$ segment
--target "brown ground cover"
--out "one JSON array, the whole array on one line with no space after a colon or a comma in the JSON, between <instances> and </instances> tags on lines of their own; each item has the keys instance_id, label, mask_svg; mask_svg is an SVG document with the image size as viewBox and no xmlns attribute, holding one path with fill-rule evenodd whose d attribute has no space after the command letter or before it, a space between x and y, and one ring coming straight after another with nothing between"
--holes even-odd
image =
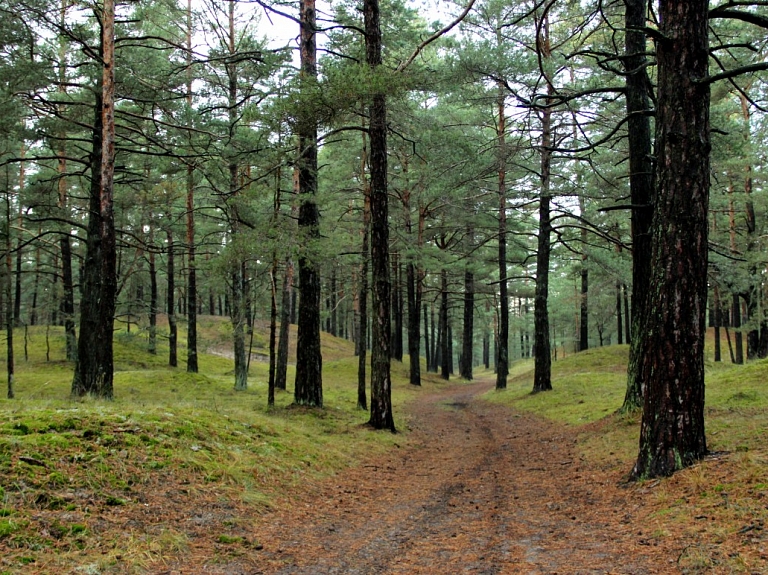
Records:
<instances>
[{"instance_id":1,"label":"brown ground cover","mask_svg":"<svg viewBox=\"0 0 768 575\"><path fill-rule=\"evenodd\" d=\"M185 475L172 468L147 471L127 452L121 465L134 466L136 483L125 488L125 501L105 501L89 489L73 492L54 490L51 501L26 501L30 529L33 525L45 547L26 566L34 541L17 548L14 537L0 537L0 573L41 573L262 574L537 574L766 573L768 566L763 521L767 507L755 477L741 482L751 490L748 498L734 491L734 471L763 468L739 463L738 455L716 454L706 462L667 480L627 484L628 462L586 459L578 433L586 431L594 438L606 421L583 427L569 427L487 401L480 396L494 384L487 382L449 384L424 393L407 407L409 431L397 448L383 456L373 454L355 467L327 479L308 479L289 488L253 474L274 503L272 511L244 500L242 488L219 480L209 483L204 474L191 469Z\"/></svg>"},{"instance_id":2,"label":"brown ground cover","mask_svg":"<svg viewBox=\"0 0 768 575\"><path fill-rule=\"evenodd\" d=\"M655 537L642 487L625 484L619 474L591 468L575 451L575 436L565 427L480 400L477 396L490 387L488 382L469 385L455 385L425 397L409 406L413 440L408 446L295 494L292 503L259 518L244 539L259 543L226 558L207 537L198 537L187 559L167 563L160 573L380 574L611 573L674 573L680 550L672 539Z\"/></svg>"}]
</instances>

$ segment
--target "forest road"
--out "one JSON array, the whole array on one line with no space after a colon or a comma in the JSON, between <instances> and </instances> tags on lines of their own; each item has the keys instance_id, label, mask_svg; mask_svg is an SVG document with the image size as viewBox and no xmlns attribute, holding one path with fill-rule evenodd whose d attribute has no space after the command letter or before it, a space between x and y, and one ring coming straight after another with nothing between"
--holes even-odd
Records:
<instances>
[{"instance_id":1,"label":"forest road","mask_svg":"<svg viewBox=\"0 0 768 575\"><path fill-rule=\"evenodd\" d=\"M609 573L634 574L678 572L673 551L656 545L648 529L637 523L642 501L635 490L620 486L617 475L590 468L575 450L575 433L566 427L484 401L478 396L494 385L488 381L469 384L456 384L425 396L408 407L413 443L407 447L323 482L318 491L287 512L267 514L256 536L264 546L251 572L269 574L556 574Z\"/></svg>"}]
</instances>

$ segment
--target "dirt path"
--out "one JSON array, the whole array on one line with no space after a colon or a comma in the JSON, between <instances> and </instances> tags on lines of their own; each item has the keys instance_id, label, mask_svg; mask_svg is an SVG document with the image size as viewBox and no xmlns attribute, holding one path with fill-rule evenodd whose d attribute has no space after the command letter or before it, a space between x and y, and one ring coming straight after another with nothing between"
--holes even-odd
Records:
<instances>
[{"instance_id":1,"label":"dirt path","mask_svg":"<svg viewBox=\"0 0 768 575\"><path fill-rule=\"evenodd\" d=\"M661 548L642 525L642 500L637 490L620 487L618 477L589 469L574 451L575 438L566 428L480 400L476 396L492 385L487 382L465 386L453 386L416 402L410 409L415 445L376 462L351 470L319 487L288 512L267 515L256 536L264 546L247 569L241 562L242 573L297 574L356 574L637 573L676 573L674 550Z\"/></svg>"}]
</instances>

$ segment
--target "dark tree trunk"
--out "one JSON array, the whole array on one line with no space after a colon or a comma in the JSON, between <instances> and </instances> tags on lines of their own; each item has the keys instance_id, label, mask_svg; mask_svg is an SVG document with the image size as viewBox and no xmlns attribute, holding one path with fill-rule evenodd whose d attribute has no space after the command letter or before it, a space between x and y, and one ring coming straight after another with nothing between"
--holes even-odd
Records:
<instances>
[{"instance_id":1,"label":"dark tree trunk","mask_svg":"<svg viewBox=\"0 0 768 575\"><path fill-rule=\"evenodd\" d=\"M317 182L317 119L311 109L301 111L298 124L299 156L299 194L300 202L298 223L301 236L305 243L299 258L299 286L300 294L298 314L297 357L294 398L296 404L322 407L323 403L320 327L321 289L314 248L319 236L319 210L316 202ZM301 29L300 52L302 81L311 87L316 81L317 77L316 48L316 19L315 0L300 0Z\"/></svg>"},{"instance_id":2,"label":"dark tree trunk","mask_svg":"<svg viewBox=\"0 0 768 575\"><path fill-rule=\"evenodd\" d=\"M393 330L392 339L392 359L402 362L403 356L403 303L402 292L401 271L398 253L392 254L392 276L393 280L391 293L392 301Z\"/></svg>"},{"instance_id":3,"label":"dark tree trunk","mask_svg":"<svg viewBox=\"0 0 768 575\"><path fill-rule=\"evenodd\" d=\"M232 288L231 307L231 319L233 327L234 365L235 376L234 389L240 391L246 390L248 385L247 379L248 375L246 351L245 346L245 326L246 322L245 313L245 306L243 290L244 278L244 264L238 264L231 275Z\"/></svg>"},{"instance_id":4,"label":"dark tree trunk","mask_svg":"<svg viewBox=\"0 0 768 575\"><path fill-rule=\"evenodd\" d=\"M371 370L371 410L370 425L376 429L388 429L394 432L395 428L392 410L390 368L391 339L389 253L388 202L387 189L387 137L386 99L384 93L374 93L370 103L369 112L371 206L371 240L373 331ZM378 0L363 0L366 38L366 62L374 70L382 64L380 17Z\"/></svg>"},{"instance_id":5,"label":"dark tree trunk","mask_svg":"<svg viewBox=\"0 0 768 575\"><path fill-rule=\"evenodd\" d=\"M433 352L434 356L433 361L434 372L437 373L442 364L442 358L444 357L443 348L443 342L445 338L445 334L443 330L442 313L442 303L438 309L438 316L436 328L433 322L433 332L436 331L436 339Z\"/></svg>"},{"instance_id":6,"label":"dark tree trunk","mask_svg":"<svg viewBox=\"0 0 768 575\"><path fill-rule=\"evenodd\" d=\"M625 341L628 345L631 340L631 321L628 288L626 284L622 284L623 301L624 313L624 323Z\"/></svg>"},{"instance_id":7,"label":"dark tree trunk","mask_svg":"<svg viewBox=\"0 0 768 575\"><path fill-rule=\"evenodd\" d=\"M424 333L425 351L427 372L431 372L432 362L432 347L430 344L430 331L428 311L428 307L426 303L423 305L424 327Z\"/></svg>"},{"instance_id":8,"label":"dark tree trunk","mask_svg":"<svg viewBox=\"0 0 768 575\"><path fill-rule=\"evenodd\" d=\"M192 165L187 167L187 197L186 201L187 221L186 239L187 243L187 264L188 268L187 283L187 295L186 299L187 309L187 373L198 373L197 334L197 308L198 302L197 293L196 278L194 208L194 173Z\"/></svg>"},{"instance_id":9,"label":"dark tree trunk","mask_svg":"<svg viewBox=\"0 0 768 575\"><path fill-rule=\"evenodd\" d=\"M90 210L86 240L86 256L84 264L80 327L80 335L71 392L74 397L89 395L109 399L113 398L113 330L117 288L116 265L116 241L113 205L113 193L115 158L114 76L114 0L104 0L100 16L101 30L101 62L102 74L96 100L96 112L93 133L93 150L91 154L91 177L89 206Z\"/></svg>"},{"instance_id":10,"label":"dark tree trunk","mask_svg":"<svg viewBox=\"0 0 768 575\"><path fill-rule=\"evenodd\" d=\"M722 357L720 336L721 320L721 316L722 312L719 292L719 288L715 284L713 291L713 302L712 307L714 311L714 331L715 333L714 362L722 362Z\"/></svg>"},{"instance_id":11,"label":"dark tree trunk","mask_svg":"<svg viewBox=\"0 0 768 575\"><path fill-rule=\"evenodd\" d=\"M276 355L277 323L277 285L276 281L277 265L277 257L274 257L270 277L271 298L270 299L270 322L269 345L269 360L268 383L268 406L273 406L275 401L275 393L276 367L277 359Z\"/></svg>"},{"instance_id":12,"label":"dark tree trunk","mask_svg":"<svg viewBox=\"0 0 768 575\"><path fill-rule=\"evenodd\" d=\"M621 345L623 344L623 335L622 312L622 308L621 285L617 280L616 285L616 306L617 328L618 344Z\"/></svg>"},{"instance_id":13,"label":"dark tree trunk","mask_svg":"<svg viewBox=\"0 0 768 575\"><path fill-rule=\"evenodd\" d=\"M11 222L11 207L10 190L6 195L6 263L5 283L6 309L5 317L6 325L6 351L7 383L7 391L6 395L7 399L13 399L15 395L14 387L15 379L14 346L13 340L14 318L14 302L12 298L12 286L13 270Z\"/></svg>"},{"instance_id":14,"label":"dark tree trunk","mask_svg":"<svg viewBox=\"0 0 768 575\"><path fill-rule=\"evenodd\" d=\"M337 309L338 305L337 282L336 271L336 267L334 266L331 273L330 286L330 327L329 331L333 336L338 337L338 313Z\"/></svg>"},{"instance_id":15,"label":"dark tree trunk","mask_svg":"<svg viewBox=\"0 0 768 575\"><path fill-rule=\"evenodd\" d=\"M650 101L649 92L651 84L647 74L646 37L644 30L646 26L647 0L625 0L625 44L626 102L628 117L627 129L629 153L629 178L632 209L631 214L632 244L632 302L631 325L630 352L628 364L627 385L622 411L634 411L642 406L643 390L645 385L640 343L641 326L640 321L646 313L647 295L649 287L651 243L651 222L654 210L655 185L650 116Z\"/></svg>"},{"instance_id":16,"label":"dark tree trunk","mask_svg":"<svg viewBox=\"0 0 768 575\"><path fill-rule=\"evenodd\" d=\"M542 123L541 148L541 186L539 208L539 222L536 264L536 277L534 311L534 342L535 352L533 393L552 390L551 377L550 332L549 328L548 301L549 269L551 248L550 239L551 232L550 209L551 196L550 191L551 146L552 142L551 125L552 109L548 107L540 112ZM542 28L543 36L540 40L540 49L543 60L551 59L548 20L546 16ZM548 94L554 90L550 82L547 78Z\"/></svg>"},{"instance_id":17,"label":"dark tree trunk","mask_svg":"<svg viewBox=\"0 0 768 575\"><path fill-rule=\"evenodd\" d=\"M499 319L498 336L496 342L496 389L506 389L509 363L509 303L507 279L506 235L507 229L506 160L506 144L505 87L499 82L497 103L498 177L499 212L498 250L499 286Z\"/></svg>"},{"instance_id":18,"label":"dark tree trunk","mask_svg":"<svg viewBox=\"0 0 768 575\"><path fill-rule=\"evenodd\" d=\"M473 338L474 330L474 274L468 270L465 273L464 308L463 327L461 360L459 368L460 376L465 379L469 380L473 380L473 354L474 342Z\"/></svg>"},{"instance_id":19,"label":"dark tree trunk","mask_svg":"<svg viewBox=\"0 0 768 575\"><path fill-rule=\"evenodd\" d=\"M661 0L659 13L661 41L657 42L658 92L656 111L656 137L658 194L652 228L652 249L649 294L641 332L641 369L647 383L644 403L639 452L633 475L642 478L668 475L701 459L707 452L704 428L704 351L707 289L709 169L710 139L709 116L710 92L706 79L708 74L708 2L704 0L677 1Z\"/></svg>"},{"instance_id":20,"label":"dark tree trunk","mask_svg":"<svg viewBox=\"0 0 768 575\"><path fill-rule=\"evenodd\" d=\"M589 276L588 263L587 244L588 236L586 228L581 228L580 233L582 247L581 262L580 322L579 351L586 351L589 347ZM582 217L586 217L586 201L582 193L579 197L579 206Z\"/></svg>"},{"instance_id":21,"label":"dark tree trunk","mask_svg":"<svg viewBox=\"0 0 768 575\"><path fill-rule=\"evenodd\" d=\"M293 282L294 267L292 261L287 258L285 274L283 279L280 318L280 326L275 381L275 389L286 390L287 386L287 370L289 350L289 331L290 327L292 280Z\"/></svg>"},{"instance_id":22,"label":"dark tree trunk","mask_svg":"<svg viewBox=\"0 0 768 575\"><path fill-rule=\"evenodd\" d=\"M61 305L65 331L66 348L66 357L68 361L75 361L77 357L77 341L74 317L75 310L74 305L74 287L72 269L72 256L70 239L69 235L61 236L60 245L62 268L62 279L63 295Z\"/></svg>"},{"instance_id":23,"label":"dark tree trunk","mask_svg":"<svg viewBox=\"0 0 768 575\"><path fill-rule=\"evenodd\" d=\"M167 230L167 243L168 247L167 258L167 300L166 311L168 316L169 330L169 366L174 367L178 366L177 345L178 338L177 331L177 324L175 312L175 265L174 240L170 226Z\"/></svg>"},{"instance_id":24,"label":"dark tree trunk","mask_svg":"<svg viewBox=\"0 0 768 575\"><path fill-rule=\"evenodd\" d=\"M149 267L150 285L149 325L148 352L153 355L157 355L157 324L158 296L157 273L154 249L153 244L155 243L151 235L150 237Z\"/></svg>"},{"instance_id":25,"label":"dark tree trunk","mask_svg":"<svg viewBox=\"0 0 768 575\"><path fill-rule=\"evenodd\" d=\"M431 371L437 373L438 365L440 341L439 326L436 328L434 309L434 304L430 304L431 339L431 344L432 354L430 364L431 362Z\"/></svg>"},{"instance_id":26,"label":"dark tree trunk","mask_svg":"<svg viewBox=\"0 0 768 575\"><path fill-rule=\"evenodd\" d=\"M442 337L440 341L440 358L441 378L447 380L450 378L450 355L449 344L448 321L448 285L447 272L444 268L441 272L441 302L439 318L440 326L440 333Z\"/></svg>"},{"instance_id":27,"label":"dark tree trunk","mask_svg":"<svg viewBox=\"0 0 768 575\"><path fill-rule=\"evenodd\" d=\"M367 410L367 394L366 390L367 380L367 372L368 308L370 241L370 186L365 179L364 168L362 175L364 183L363 189L364 197L362 239L359 302L359 311L360 317L358 351L358 397L357 404L359 408ZM363 155L365 163L366 152L365 138L363 138Z\"/></svg>"},{"instance_id":28,"label":"dark tree trunk","mask_svg":"<svg viewBox=\"0 0 768 575\"><path fill-rule=\"evenodd\" d=\"M742 318L740 298L738 294L733 294L732 299L732 319L731 324L734 329L735 351L735 364L744 364L743 341L742 333L740 329L742 324Z\"/></svg>"},{"instance_id":29,"label":"dark tree trunk","mask_svg":"<svg viewBox=\"0 0 768 575\"><path fill-rule=\"evenodd\" d=\"M186 182L186 236L188 265L187 288L187 373L198 373L197 336L197 300L196 267L195 222L194 195L195 188L194 179L194 167L191 163L187 165ZM186 98L187 104L192 110L193 98L192 84L193 80L193 72L192 67L194 52L193 40L192 1L188 0L187 5L186 37L187 42L186 59L187 66L186 71L187 80L186 87ZM232 3L230 3L230 36L234 36L234 16ZM234 111L230 108L230 119ZM230 38L230 48L234 45ZM232 98L230 93L230 107L232 104ZM232 84L232 78L230 78L230 87ZM229 68L228 73L232 75Z\"/></svg>"},{"instance_id":30,"label":"dark tree trunk","mask_svg":"<svg viewBox=\"0 0 768 575\"><path fill-rule=\"evenodd\" d=\"M408 326L408 342L410 383L414 385L421 385L420 374L420 361L419 357L420 345L420 325L421 291L417 276L416 268L413 262L408 262L406 276L407 286Z\"/></svg>"},{"instance_id":31,"label":"dark tree trunk","mask_svg":"<svg viewBox=\"0 0 768 575\"><path fill-rule=\"evenodd\" d=\"M582 258L581 281L580 314L580 332L579 351L586 351L589 347L588 313L588 270L585 264L587 256L583 254Z\"/></svg>"}]
</instances>

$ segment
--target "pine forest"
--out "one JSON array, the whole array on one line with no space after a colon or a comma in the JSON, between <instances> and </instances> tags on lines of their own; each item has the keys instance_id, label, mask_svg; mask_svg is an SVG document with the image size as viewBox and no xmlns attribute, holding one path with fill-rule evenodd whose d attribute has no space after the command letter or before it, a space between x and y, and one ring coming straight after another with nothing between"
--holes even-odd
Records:
<instances>
[{"instance_id":1,"label":"pine forest","mask_svg":"<svg viewBox=\"0 0 768 575\"><path fill-rule=\"evenodd\" d=\"M768 1L642 0L0 0L0 327L7 387L0 409L0 573L768 573L768 189Z\"/></svg>"}]
</instances>

